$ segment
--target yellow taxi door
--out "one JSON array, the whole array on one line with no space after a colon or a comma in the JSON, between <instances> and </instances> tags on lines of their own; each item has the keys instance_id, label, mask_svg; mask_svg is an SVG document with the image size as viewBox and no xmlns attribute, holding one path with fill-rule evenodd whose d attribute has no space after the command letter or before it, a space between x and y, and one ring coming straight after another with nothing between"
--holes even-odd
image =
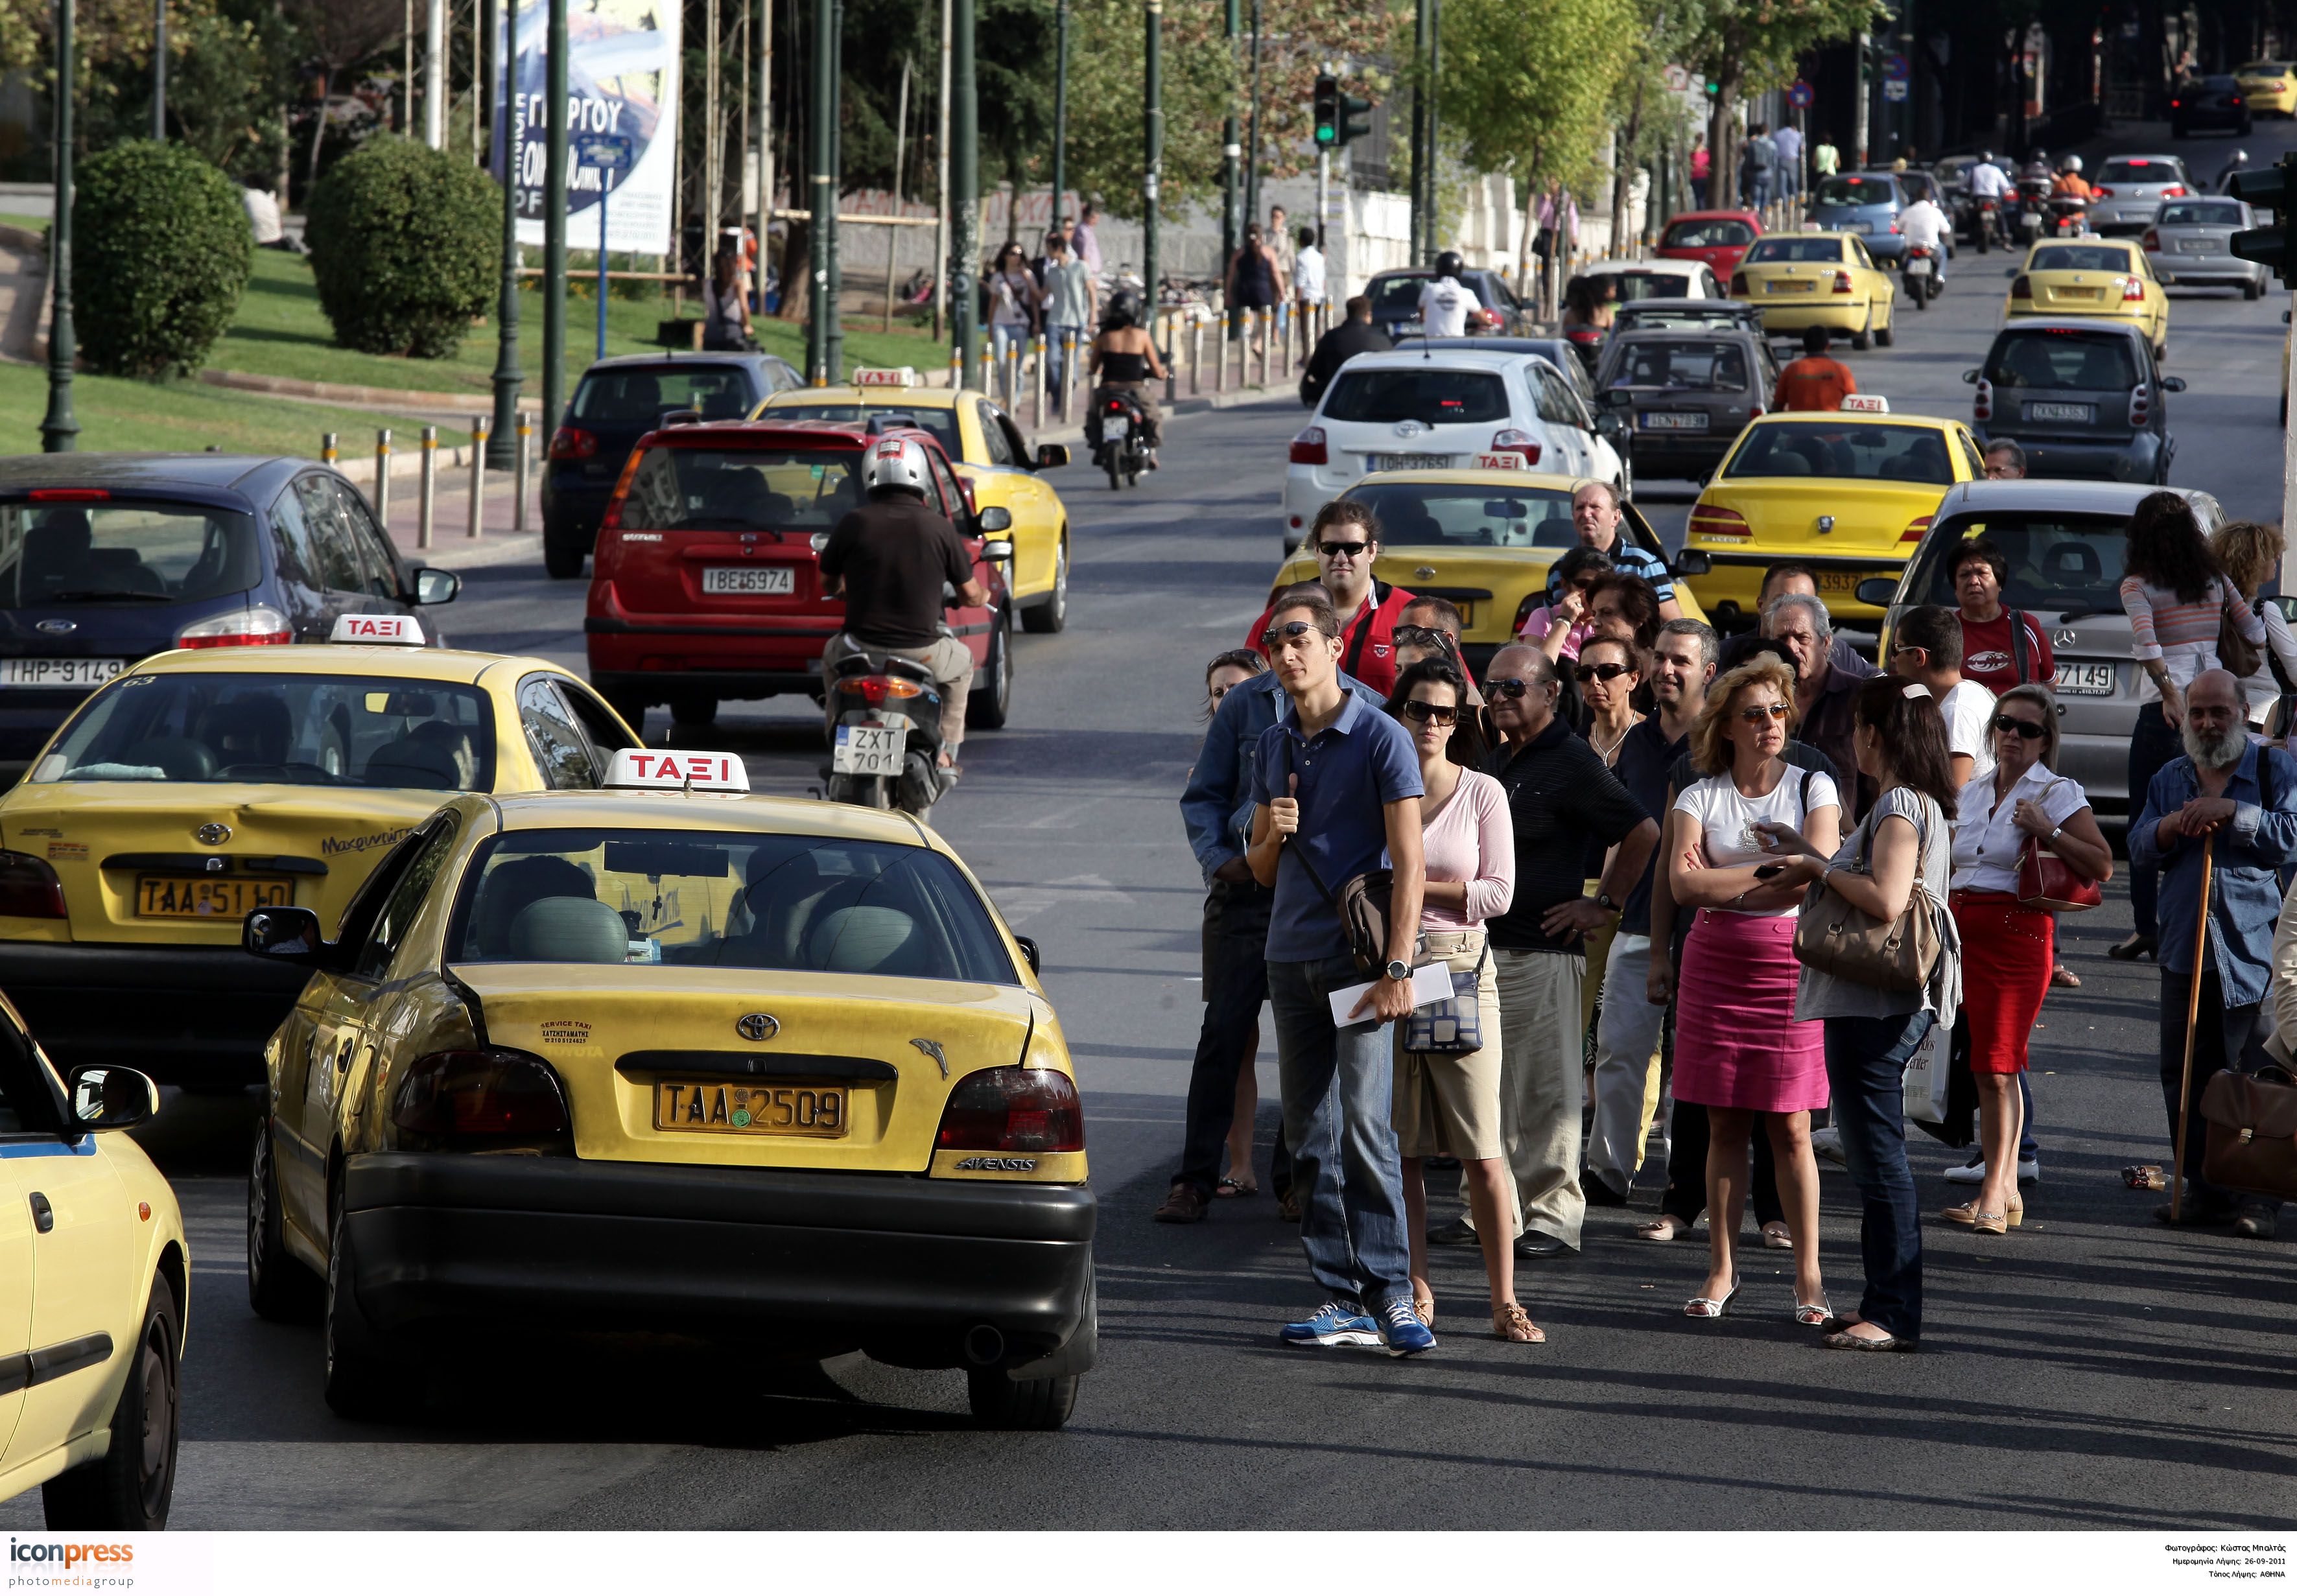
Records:
<instances>
[{"instance_id":1,"label":"yellow taxi door","mask_svg":"<svg viewBox=\"0 0 2297 1596\"><path fill-rule=\"evenodd\" d=\"M0 1454L4 1454L13 1436L24 1403L33 1296L33 1225L16 1159L8 1156L12 1146L20 1145L17 1133L0 1129ZM7 1102L7 1082L0 1080L0 1126L19 1123Z\"/></svg>"},{"instance_id":2,"label":"yellow taxi door","mask_svg":"<svg viewBox=\"0 0 2297 1596\"><path fill-rule=\"evenodd\" d=\"M982 434L988 469L973 473L978 498L984 488L1010 510L1014 524L1009 535L1015 546L1012 581L1017 594L1033 598L1050 591L1055 581L1060 532L1058 502L1055 493L1033 473L1033 457L1018 426L992 402L979 399L975 421Z\"/></svg>"}]
</instances>

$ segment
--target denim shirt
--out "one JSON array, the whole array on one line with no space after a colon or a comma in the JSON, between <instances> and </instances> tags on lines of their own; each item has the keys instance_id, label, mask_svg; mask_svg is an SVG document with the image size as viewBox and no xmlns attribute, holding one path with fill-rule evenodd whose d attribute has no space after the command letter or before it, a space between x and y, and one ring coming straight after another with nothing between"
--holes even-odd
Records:
<instances>
[{"instance_id":1,"label":"denim shirt","mask_svg":"<svg viewBox=\"0 0 2297 1596\"><path fill-rule=\"evenodd\" d=\"M1288 699L1274 671L1266 671L1237 685L1223 698L1211 723L1180 802L1188 838L1208 885L1223 863L1243 857L1253 817L1252 769L1261 736L1274 724ZM1384 709L1385 701L1342 671L1339 682L1375 709Z\"/></svg>"},{"instance_id":2,"label":"denim shirt","mask_svg":"<svg viewBox=\"0 0 2297 1596\"><path fill-rule=\"evenodd\" d=\"M2223 794L2236 804L2233 819L2214 835L2209 960L2219 975L2222 1001L2230 1008L2261 1002L2269 985L2271 945L2283 896L2276 871L2297 854L2297 762L2285 752L2250 743ZM2133 868L2160 868L2158 963L2166 971L2191 975L2200 880L2201 839L2178 836L2166 849L2158 839L2159 822L2201 793L2198 772L2191 757L2182 755L2155 774L2142 810L2128 830L2128 850ZM2267 806L2260 782L2261 760L2271 761L2272 803Z\"/></svg>"}]
</instances>

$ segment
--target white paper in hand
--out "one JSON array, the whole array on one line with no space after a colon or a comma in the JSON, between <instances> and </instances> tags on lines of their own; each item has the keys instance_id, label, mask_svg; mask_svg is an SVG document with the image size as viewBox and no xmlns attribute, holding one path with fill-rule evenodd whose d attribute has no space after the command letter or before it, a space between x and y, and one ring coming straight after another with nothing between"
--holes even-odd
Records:
<instances>
[{"instance_id":1,"label":"white paper in hand","mask_svg":"<svg viewBox=\"0 0 2297 1596\"><path fill-rule=\"evenodd\" d=\"M1412 979L1413 1003L1416 1008L1451 998L1453 991L1448 964L1438 962L1415 967ZM1375 983L1367 982L1335 991L1330 998L1335 1025L1344 1027L1380 1023L1368 1008L1364 1013L1351 1017L1350 1011Z\"/></svg>"}]
</instances>

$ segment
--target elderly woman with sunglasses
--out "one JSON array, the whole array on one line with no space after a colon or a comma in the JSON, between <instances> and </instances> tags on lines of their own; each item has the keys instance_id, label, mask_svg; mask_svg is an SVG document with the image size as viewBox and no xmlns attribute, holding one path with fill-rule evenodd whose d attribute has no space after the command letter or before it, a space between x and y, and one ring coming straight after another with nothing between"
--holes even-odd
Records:
<instances>
[{"instance_id":1,"label":"elderly woman with sunglasses","mask_svg":"<svg viewBox=\"0 0 2297 1596\"><path fill-rule=\"evenodd\" d=\"M1943 1210L1944 1218L1984 1234L2003 1234L2023 1217L2015 1172L2023 1117L2020 1078L2027 1066L2029 1039L2048 989L2054 961L2054 921L2047 909L2027 907L2018 900L2021 859L2030 844L2054 854L2083 879L2103 883L2111 876L2112 853L2080 786L2050 769L2059 746L2058 707L2049 689L2037 683L2014 687L1997 699L1990 724L1996 767L1962 787L1953 838L1950 902L1968 967L1985 970L1987 979L1968 983L1964 998L1971 1042L1970 1066L1978 1086L1985 1177L1973 1201Z\"/></svg>"},{"instance_id":2,"label":"elderly woman with sunglasses","mask_svg":"<svg viewBox=\"0 0 2297 1596\"><path fill-rule=\"evenodd\" d=\"M1515 871L1514 838L1506 794L1496 779L1476 769L1485 752L1474 716L1464 712L1466 679L1450 662L1431 658L1405 668L1387 706L1411 735L1426 789L1420 802L1425 880L1420 924L1427 952L1471 978L1482 1045L1469 1054L1407 1051L1405 1029L1398 1027L1392 1116L1401 1156L1414 1311L1428 1324L1436 1311L1428 1275L1424 1159L1445 1155L1458 1159L1486 1267L1494 1330L1504 1341L1533 1344L1546 1338L1516 1301L1512 1274L1512 1188L1503 1133L1501 1016L1484 926L1488 917L1505 912L1513 900Z\"/></svg>"}]
</instances>

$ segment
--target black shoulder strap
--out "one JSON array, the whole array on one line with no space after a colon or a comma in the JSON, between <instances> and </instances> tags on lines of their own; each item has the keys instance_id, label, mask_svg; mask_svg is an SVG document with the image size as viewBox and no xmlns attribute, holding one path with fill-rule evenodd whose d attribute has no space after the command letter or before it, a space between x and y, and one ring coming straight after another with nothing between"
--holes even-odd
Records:
<instances>
[{"instance_id":1,"label":"black shoulder strap","mask_svg":"<svg viewBox=\"0 0 2297 1596\"><path fill-rule=\"evenodd\" d=\"M1362 679L1361 661L1381 605L1393 588L1375 579L1363 613L1355 628L1343 667L1350 676Z\"/></svg>"},{"instance_id":2,"label":"black shoulder strap","mask_svg":"<svg viewBox=\"0 0 2297 1596\"><path fill-rule=\"evenodd\" d=\"M2025 685L2029 679L2029 659L2026 629L2026 618L2021 611L2012 609L2008 611L2013 656L2014 663L2014 680L2017 685Z\"/></svg>"},{"instance_id":3,"label":"black shoulder strap","mask_svg":"<svg viewBox=\"0 0 2297 1596\"><path fill-rule=\"evenodd\" d=\"M1336 913L1340 913L1345 922L1345 915L1338 900L1315 868L1305 848L1292 848L1290 852L1306 872L1314 886ZM1291 752L1289 734L1285 734L1280 743L1285 753L1283 761L1288 779L1291 773ZM1272 786L1271 792L1272 800L1277 794Z\"/></svg>"}]
</instances>

